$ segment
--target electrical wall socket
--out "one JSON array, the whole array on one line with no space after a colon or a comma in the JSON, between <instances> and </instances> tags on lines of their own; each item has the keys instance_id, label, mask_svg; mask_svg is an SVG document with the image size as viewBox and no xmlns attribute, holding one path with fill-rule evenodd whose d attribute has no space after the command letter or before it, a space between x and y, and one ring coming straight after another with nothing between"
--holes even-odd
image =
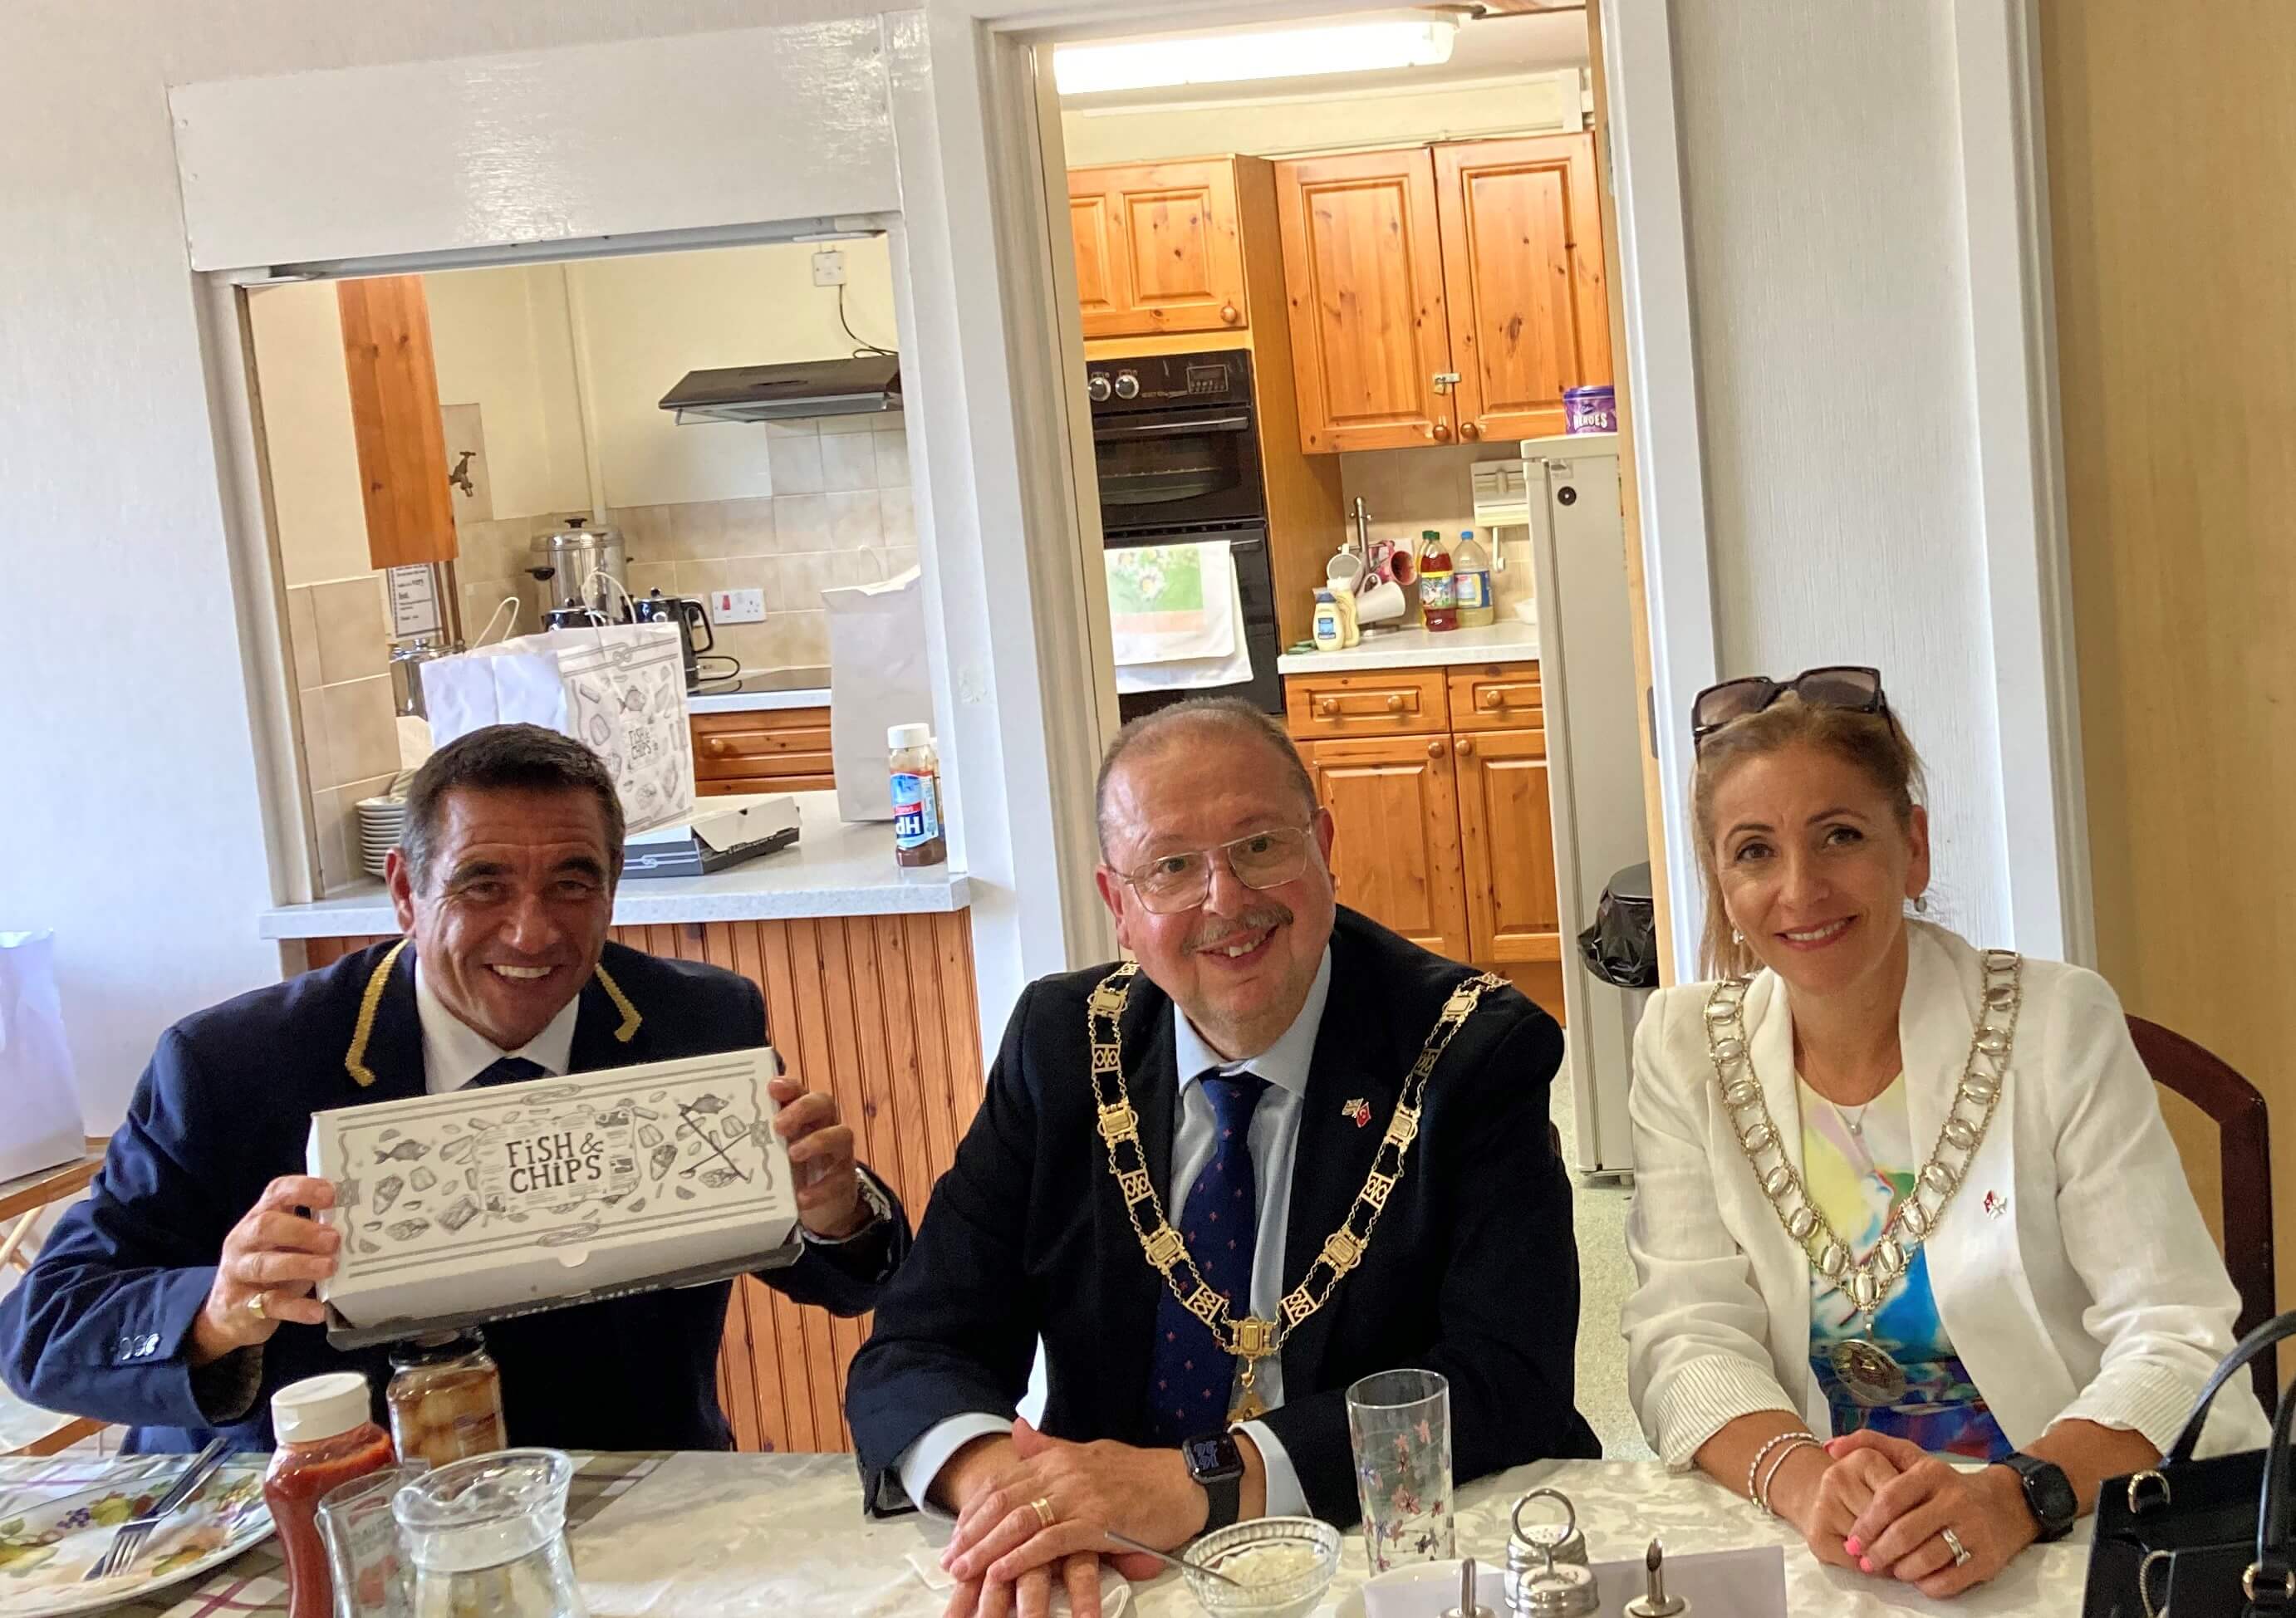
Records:
<instances>
[{"instance_id":1,"label":"electrical wall socket","mask_svg":"<svg viewBox=\"0 0 2296 1618\"><path fill-rule=\"evenodd\" d=\"M761 589L736 589L714 592L709 601L711 618L717 624L740 624L761 622L766 617Z\"/></svg>"},{"instance_id":2,"label":"electrical wall socket","mask_svg":"<svg viewBox=\"0 0 2296 1618\"><path fill-rule=\"evenodd\" d=\"M812 256L813 283L817 287L834 287L845 284L846 279L843 252L834 248L816 250Z\"/></svg>"}]
</instances>

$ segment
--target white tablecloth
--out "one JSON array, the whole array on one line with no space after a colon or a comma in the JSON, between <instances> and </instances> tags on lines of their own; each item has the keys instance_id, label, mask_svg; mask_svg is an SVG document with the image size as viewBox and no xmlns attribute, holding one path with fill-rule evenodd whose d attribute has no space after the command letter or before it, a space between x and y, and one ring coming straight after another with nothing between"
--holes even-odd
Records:
<instances>
[{"instance_id":1,"label":"white tablecloth","mask_svg":"<svg viewBox=\"0 0 2296 1618\"><path fill-rule=\"evenodd\" d=\"M944 1604L908 1567L907 1553L942 1539L944 1530L916 1516L874 1524L863 1519L852 1459L840 1456L674 1455L602 1508L573 1536L577 1562L595 1618L935 1618ZM2030 1549L1995 1582L1950 1602L1930 1601L1910 1587L1821 1566L1787 1528L1701 1475L1670 1476L1654 1462L1541 1462L1460 1490L1459 1551L1503 1564L1512 1502L1527 1488L1549 1484L1571 1496L1594 1562L1638 1558L1653 1534L1675 1555L1774 1544L1784 1547L1790 1614L1799 1618L1880 1618L1885 1614L2078 1614L2087 1554L2082 1542ZM1361 1538L1350 1535L1335 1583L1317 1611L1325 1618L1358 1618L1365 1564ZM1134 1588L1140 1618L1196 1618L1200 1609L1175 1573Z\"/></svg>"}]
</instances>

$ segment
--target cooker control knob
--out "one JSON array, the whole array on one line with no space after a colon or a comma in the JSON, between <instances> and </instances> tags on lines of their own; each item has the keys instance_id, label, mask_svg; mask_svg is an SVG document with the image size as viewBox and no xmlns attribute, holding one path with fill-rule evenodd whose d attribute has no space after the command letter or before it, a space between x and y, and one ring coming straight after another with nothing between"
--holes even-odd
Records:
<instances>
[{"instance_id":1,"label":"cooker control knob","mask_svg":"<svg viewBox=\"0 0 2296 1618\"><path fill-rule=\"evenodd\" d=\"M1105 402L1111 396L1111 386L1109 379L1105 373L1094 372L1088 377L1087 390L1090 400L1095 403Z\"/></svg>"},{"instance_id":2,"label":"cooker control knob","mask_svg":"<svg viewBox=\"0 0 2296 1618\"><path fill-rule=\"evenodd\" d=\"M1115 396L1118 399L1129 400L1136 398L1140 392L1140 382L1136 373L1129 372L1122 372L1116 376L1113 386Z\"/></svg>"}]
</instances>

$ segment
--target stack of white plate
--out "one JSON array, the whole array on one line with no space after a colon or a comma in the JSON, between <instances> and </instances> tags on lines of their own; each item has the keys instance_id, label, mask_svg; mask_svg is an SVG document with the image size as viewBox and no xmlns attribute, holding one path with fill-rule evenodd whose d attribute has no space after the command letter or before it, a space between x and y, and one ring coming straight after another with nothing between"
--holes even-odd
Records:
<instances>
[{"instance_id":1,"label":"stack of white plate","mask_svg":"<svg viewBox=\"0 0 2296 1618\"><path fill-rule=\"evenodd\" d=\"M405 799L390 796L360 799L356 804L362 863L368 873L381 878L385 873L388 854L399 843L406 819Z\"/></svg>"}]
</instances>

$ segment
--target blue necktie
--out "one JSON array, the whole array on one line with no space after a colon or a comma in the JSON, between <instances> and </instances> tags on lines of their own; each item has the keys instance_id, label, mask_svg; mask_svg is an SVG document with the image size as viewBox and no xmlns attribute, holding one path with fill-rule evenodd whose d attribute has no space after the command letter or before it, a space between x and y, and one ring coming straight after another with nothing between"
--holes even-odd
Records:
<instances>
[{"instance_id":1,"label":"blue necktie","mask_svg":"<svg viewBox=\"0 0 2296 1618\"><path fill-rule=\"evenodd\" d=\"M1191 1187L1177 1227L1206 1285L1228 1298L1232 1320L1248 1314L1257 1226L1257 1185L1249 1144L1250 1124L1267 1082L1248 1072L1226 1077L1211 1071L1197 1079L1214 1111L1216 1135L1212 1155ZM1192 1435L1225 1430L1237 1365L1234 1357L1220 1349L1210 1328L1185 1308L1166 1286L1160 1294L1151 1366L1152 1426L1160 1442L1176 1443Z\"/></svg>"},{"instance_id":2,"label":"blue necktie","mask_svg":"<svg viewBox=\"0 0 2296 1618\"><path fill-rule=\"evenodd\" d=\"M469 1082L467 1088L481 1088L518 1083L545 1075L548 1070L540 1065L522 1057L508 1056L499 1058L482 1070Z\"/></svg>"}]
</instances>

